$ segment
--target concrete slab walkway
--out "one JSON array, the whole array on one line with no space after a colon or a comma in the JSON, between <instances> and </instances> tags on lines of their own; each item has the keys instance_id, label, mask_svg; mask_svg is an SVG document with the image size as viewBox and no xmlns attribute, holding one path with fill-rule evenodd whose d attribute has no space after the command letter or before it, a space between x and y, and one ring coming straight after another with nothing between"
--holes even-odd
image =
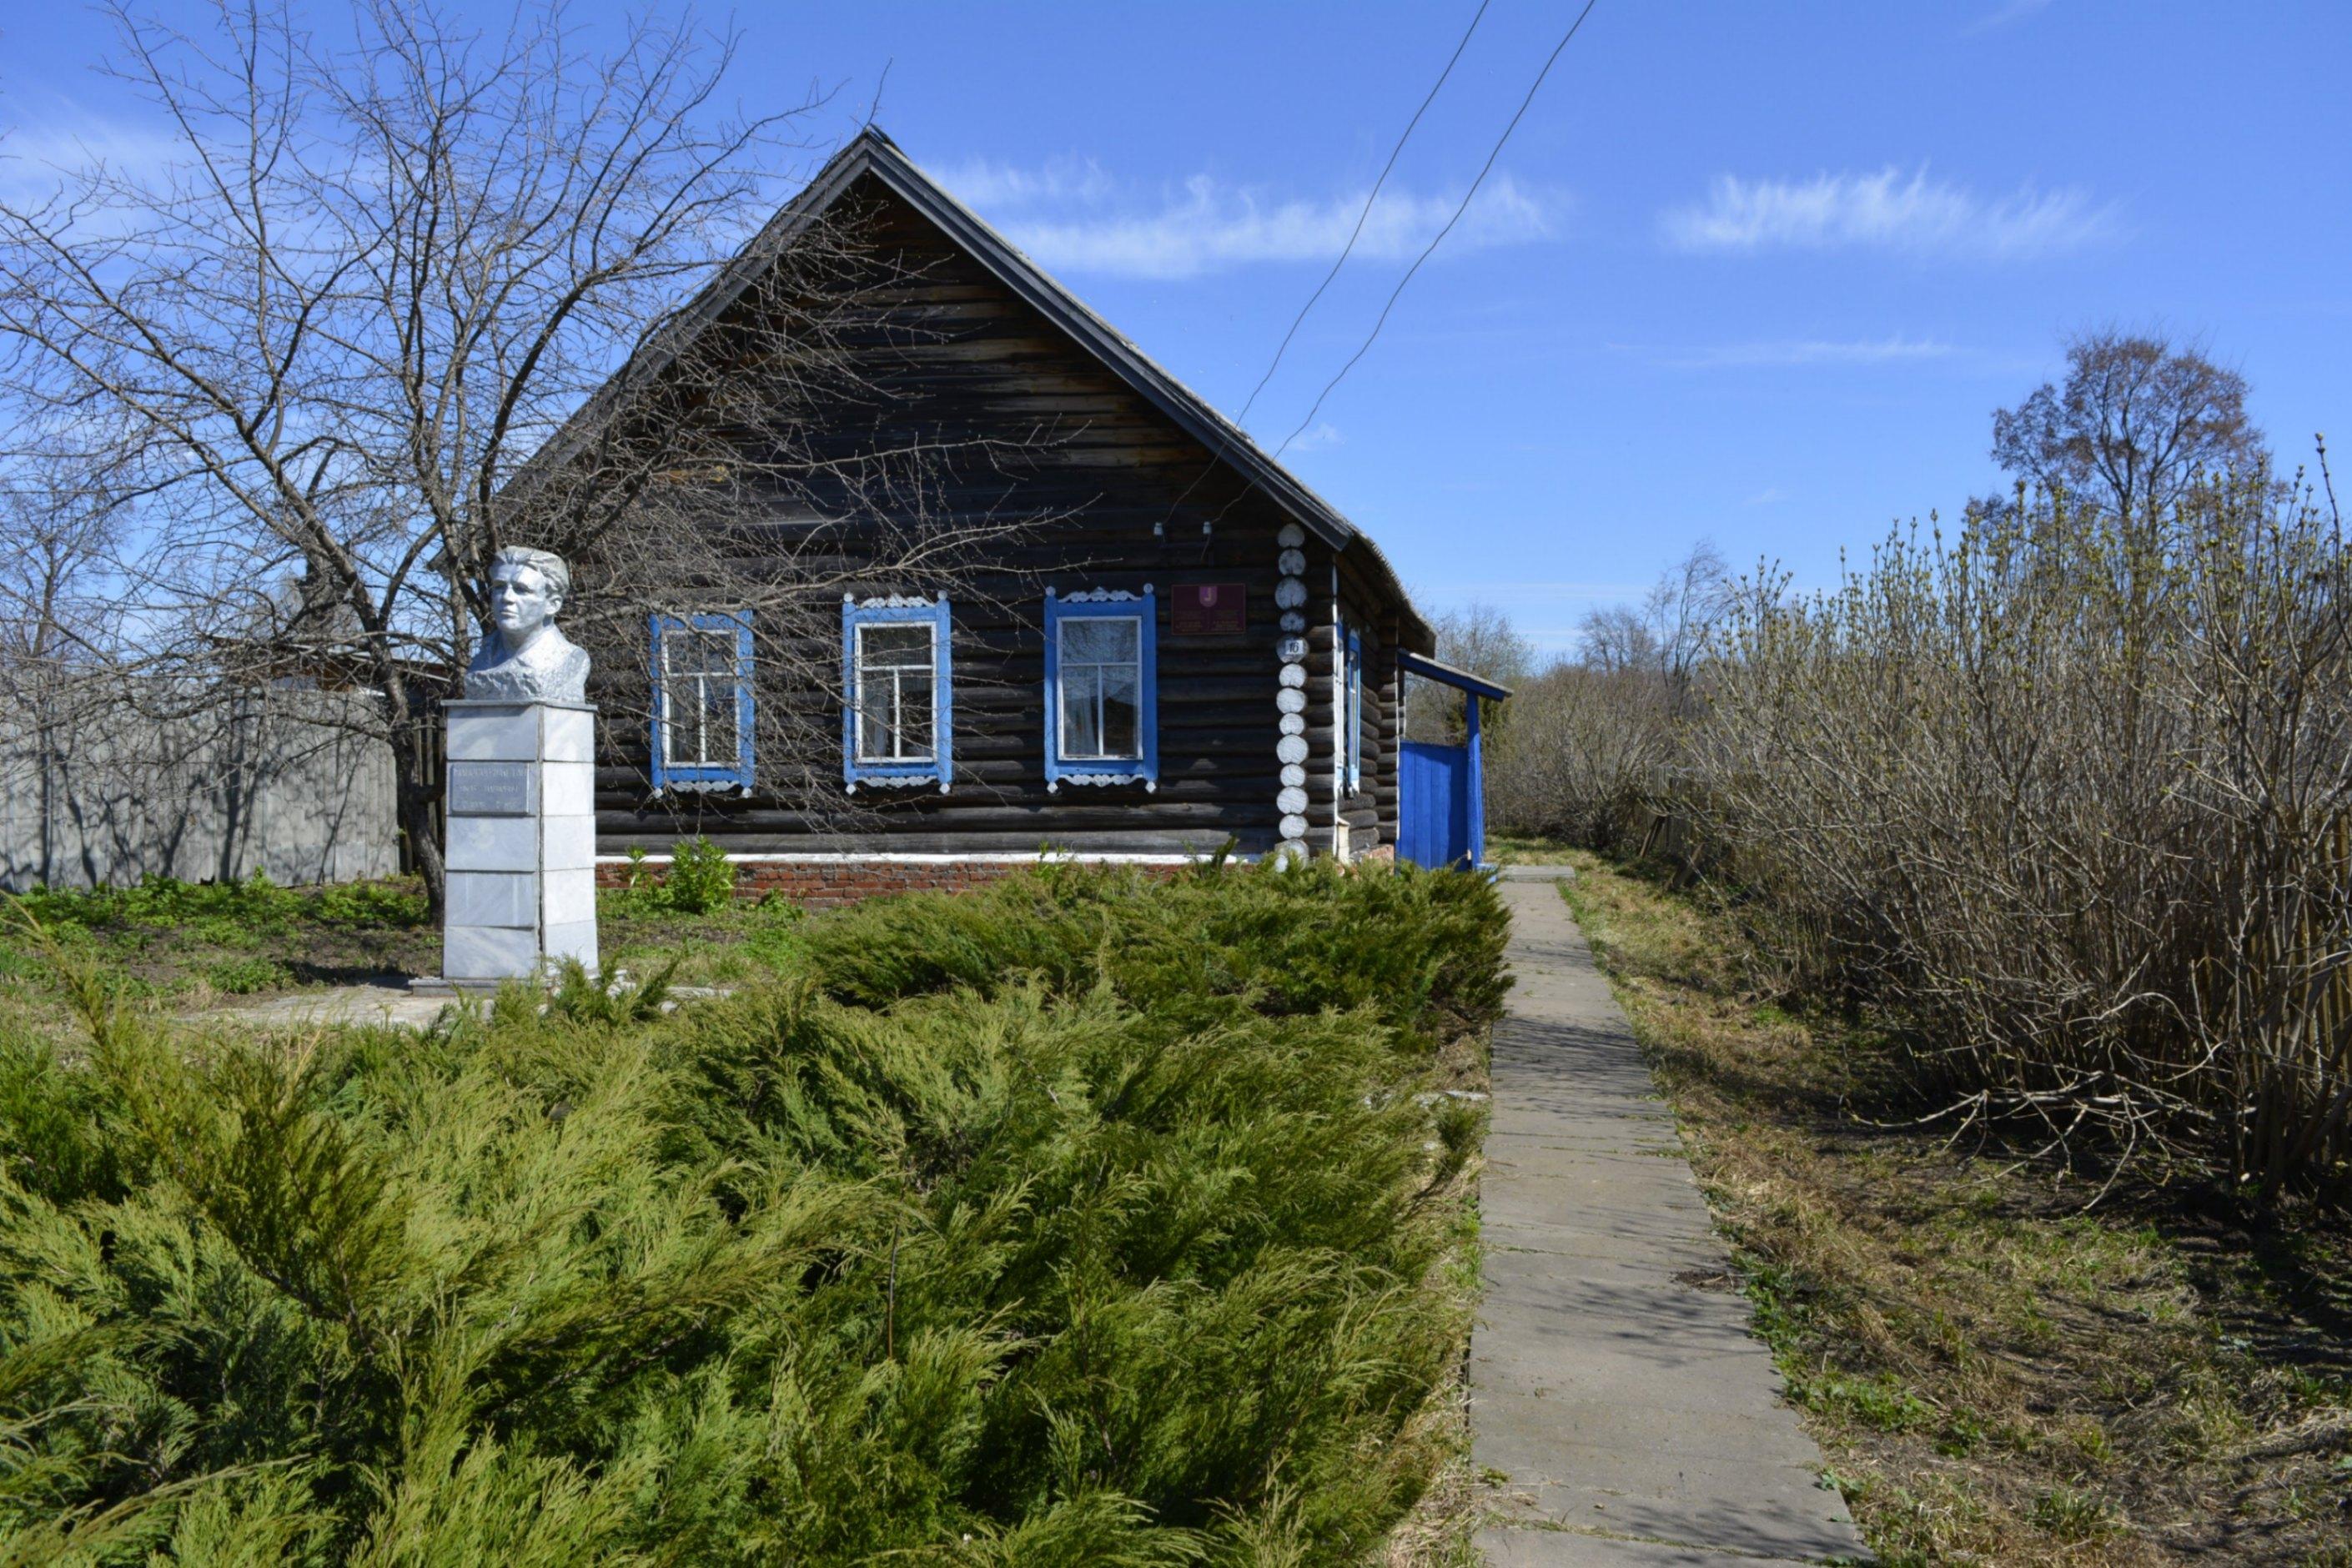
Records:
<instances>
[{"instance_id":1,"label":"concrete slab walkway","mask_svg":"<svg viewBox=\"0 0 2352 1568\"><path fill-rule=\"evenodd\" d=\"M273 1032L341 1026L379 1026L425 1029L437 1023L444 1010L453 1005L486 1005L488 994L412 990L405 975L388 975L373 982L293 993L259 1002L228 1005L182 1017L184 1023L231 1025ZM681 1003L732 994L728 988L680 985L669 987L663 1010L669 1011Z\"/></svg>"},{"instance_id":2,"label":"concrete slab walkway","mask_svg":"<svg viewBox=\"0 0 2352 1568\"><path fill-rule=\"evenodd\" d=\"M1492 1118L1481 1196L1486 1295L1473 1340L1470 1372L1474 1463L1496 1500L1478 1545L1496 1568L1736 1568L1739 1564L1869 1561L1840 1496L1820 1483L1822 1455L1780 1397L1780 1381L1767 1349L1748 1331L1748 1303L1731 1288L1727 1258L1631 1032L1554 882L1524 868L1499 888L1512 913L1513 1003L1494 1041Z\"/></svg>"}]
</instances>

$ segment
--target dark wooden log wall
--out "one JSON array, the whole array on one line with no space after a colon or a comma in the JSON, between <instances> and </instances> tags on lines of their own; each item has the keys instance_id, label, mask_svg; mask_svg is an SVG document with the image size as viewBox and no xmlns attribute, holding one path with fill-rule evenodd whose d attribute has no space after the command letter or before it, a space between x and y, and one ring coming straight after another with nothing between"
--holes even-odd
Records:
<instances>
[{"instance_id":1,"label":"dark wooden log wall","mask_svg":"<svg viewBox=\"0 0 2352 1568\"><path fill-rule=\"evenodd\" d=\"M1340 817L1349 836L1350 853L1360 856L1396 843L1400 818L1398 752L1402 718L1402 681L1395 657L1405 635L1398 605L1379 590L1355 560L1344 552L1338 557L1340 618L1359 632L1362 644L1365 730L1358 790L1340 800Z\"/></svg>"},{"instance_id":2,"label":"dark wooden log wall","mask_svg":"<svg viewBox=\"0 0 2352 1568\"><path fill-rule=\"evenodd\" d=\"M912 212L876 187L859 195L879 210L875 240L914 277L891 288L889 307L919 322L919 332L878 332L866 377L893 398L884 414L860 408L818 437L849 452L862 443L923 443L950 452L1004 437L986 462L959 461L929 481L924 515L937 523L1019 516L1056 519L994 552L983 574L953 598L954 787L845 792L838 777L839 692L759 689L759 701L808 705L815 775L832 782L798 794L763 783L749 798L649 795L648 737L641 721L609 723L597 782L600 850L660 849L698 832L740 853L804 851L1029 852L1047 845L1084 852L1209 851L1231 840L1245 854L1270 849L1276 837L1276 533L1288 518ZM1157 589L1160 782L1156 793L1135 786L1044 786L1043 590ZM1364 790L1344 805L1345 826L1358 852L1394 838L1397 606L1384 604L1341 555L1341 607L1381 647L1365 681L1377 720L1368 730ZM1328 853L1334 843L1333 589L1335 552L1309 536L1309 847ZM1173 588L1185 583L1244 583L1248 628L1243 637L1178 638L1169 624ZM598 649L596 698L614 715L646 711L643 649ZM875 580L858 594L931 593L936 583ZM835 557L854 563L860 543L848 536Z\"/></svg>"}]
</instances>

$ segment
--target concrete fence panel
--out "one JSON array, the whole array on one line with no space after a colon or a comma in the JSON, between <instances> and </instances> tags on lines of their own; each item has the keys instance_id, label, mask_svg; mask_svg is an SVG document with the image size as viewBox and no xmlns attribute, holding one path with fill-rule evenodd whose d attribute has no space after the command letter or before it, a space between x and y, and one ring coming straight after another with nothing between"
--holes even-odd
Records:
<instances>
[{"instance_id":1,"label":"concrete fence panel","mask_svg":"<svg viewBox=\"0 0 2352 1568\"><path fill-rule=\"evenodd\" d=\"M0 887L127 885L152 875L194 880L243 879L257 870L284 884L307 884L390 875L398 868L394 763L388 748L371 732L368 694L247 688L209 694L180 694L127 681L95 695L87 680L20 691L0 727Z\"/></svg>"}]
</instances>

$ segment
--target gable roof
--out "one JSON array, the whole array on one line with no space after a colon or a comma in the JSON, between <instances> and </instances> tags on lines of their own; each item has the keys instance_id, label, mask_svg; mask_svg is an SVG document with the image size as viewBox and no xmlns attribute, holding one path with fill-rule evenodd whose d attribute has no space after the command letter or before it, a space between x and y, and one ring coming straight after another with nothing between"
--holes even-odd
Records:
<instances>
[{"instance_id":1,"label":"gable roof","mask_svg":"<svg viewBox=\"0 0 2352 1568\"><path fill-rule=\"evenodd\" d=\"M1376 586L1392 598L1402 619L1407 647L1433 650L1433 632L1414 607L1390 563L1368 536L1260 447L1248 434L1161 367L919 168L878 128L868 126L837 153L637 355L593 395L516 474L507 492L526 493L573 455L638 385L663 372L702 331L712 326L790 244L863 177L870 175L943 232L950 241L1319 540L1359 559Z\"/></svg>"}]
</instances>

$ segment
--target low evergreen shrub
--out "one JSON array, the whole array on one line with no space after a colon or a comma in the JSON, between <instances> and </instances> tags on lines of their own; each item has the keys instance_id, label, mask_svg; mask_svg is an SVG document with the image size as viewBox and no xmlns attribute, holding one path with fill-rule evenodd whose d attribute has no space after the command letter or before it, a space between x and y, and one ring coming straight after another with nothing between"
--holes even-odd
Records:
<instances>
[{"instance_id":1,"label":"low evergreen shrub","mask_svg":"<svg viewBox=\"0 0 2352 1568\"><path fill-rule=\"evenodd\" d=\"M673 1014L578 978L546 1009L519 991L425 1034L352 1028L273 1047L171 1037L66 963L87 1042L0 1039L0 1554L10 1561L175 1562L1140 1563L1357 1562L1411 1502L1436 1459L1408 1426L1458 1356L1465 1308L1439 1270L1454 1219L1437 1200L1467 1132L1416 1100L1434 1042L1490 1017L1500 999L1501 908L1475 878L1211 869L1164 883L1055 868L961 899L908 898L814 921L757 984Z\"/></svg>"},{"instance_id":2,"label":"low evergreen shrub","mask_svg":"<svg viewBox=\"0 0 2352 1568\"><path fill-rule=\"evenodd\" d=\"M1036 976L1064 992L1104 976L1143 1007L1187 1009L1239 997L1264 1013L1289 1015L1364 1006L1417 1048L1491 1023L1502 1007L1507 919L1486 879L1406 866L1364 874L1318 860L1292 868L1219 862L1203 865L1154 889L1139 871L1047 866L973 894L874 900L808 931L813 973L828 993L846 1002L875 1005L901 995L964 984L986 992L1009 978Z\"/></svg>"}]
</instances>

